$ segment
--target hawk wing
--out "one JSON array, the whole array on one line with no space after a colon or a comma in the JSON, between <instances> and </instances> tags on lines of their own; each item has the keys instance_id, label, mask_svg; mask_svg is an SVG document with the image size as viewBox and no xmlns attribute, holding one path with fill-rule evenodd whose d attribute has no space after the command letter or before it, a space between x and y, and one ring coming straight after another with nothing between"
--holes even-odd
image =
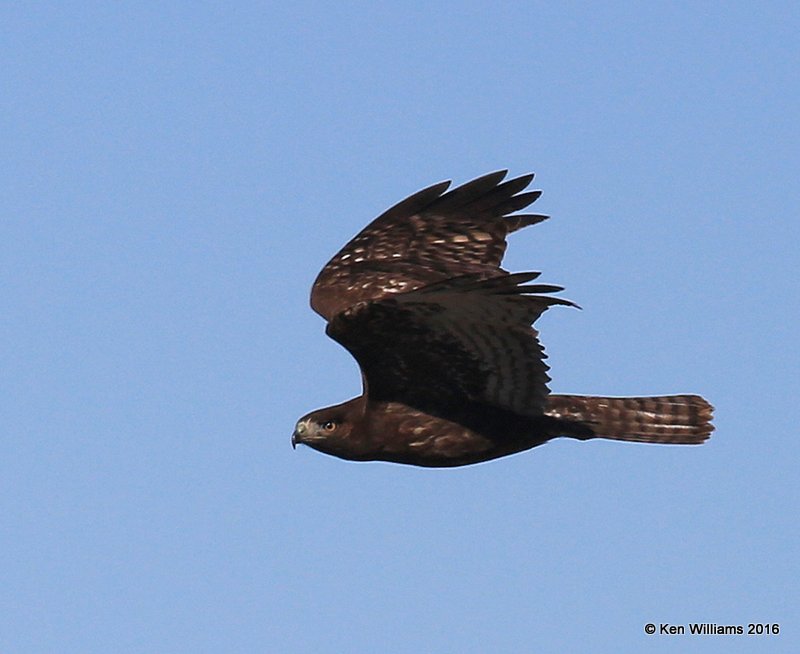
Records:
<instances>
[{"instance_id":1,"label":"hawk wing","mask_svg":"<svg viewBox=\"0 0 800 654\"><path fill-rule=\"evenodd\" d=\"M543 414L548 394L546 356L531 325L550 305L572 305L569 301L543 294L559 291L561 287L526 283L538 277L539 273L520 273L485 279L474 273L438 282L407 293L392 295L376 301L362 302L336 315L327 327L327 333L350 351L361 366L367 400L400 402L426 412L445 417L463 409L466 404L477 403L532 416Z\"/></svg>"},{"instance_id":2,"label":"hawk wing","mask_svg":"<svg viewBox=\"0 0 800 654\"><path fill-rule=\"evenodd\" d=\"M311 307L329 321L337 314L362 301L383 299L398 293L413 291L434 282L465 274L475 274L484 279L506 274L499 266L505 250L507 233L544 220L547 216L532 214L508 215L529 205L539 197L540 191L522 192L534 178L532 174L502 182L507 171L499 171L476 179L448 192L449 182L442 182L415 193L379 216L342 248L321 271L312 288Z\"/></svg>"}]
</instances>

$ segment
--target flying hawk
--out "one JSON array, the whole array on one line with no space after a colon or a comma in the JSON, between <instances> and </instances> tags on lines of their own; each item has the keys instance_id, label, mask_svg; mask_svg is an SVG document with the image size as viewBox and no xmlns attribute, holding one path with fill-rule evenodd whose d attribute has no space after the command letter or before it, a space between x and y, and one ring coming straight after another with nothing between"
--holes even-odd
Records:
<instances>
[{"instance_id":1,"label":"flying hawk","mask_svg":"<svg viewBox=\"0 0 800 654\"><path fill-rule=\"evenodd\" d=\"M585 440L596 438L653 443L700 444L712 433L712 405L697 395L620 398L549 394L546 357L533 324L550 305L575 305L552 294L563 288L539 283L537 272L509 273L500 267L509 233L547 219L544 215L515 213L536 201L541 191L525 191L534 177L531 173L505 182L506 170L485 175L448 192L449 182L438 183L418 192L386 211L359 233L322 269L311 290L311 307L327 321L326 333L352 353L362 370L363 395L336 406L313 411L297 422L292 441L338 457L358 461L378 460L431 467L450 467L476 463L527 450L559 436Z\"/></svg>"}]
</instances>

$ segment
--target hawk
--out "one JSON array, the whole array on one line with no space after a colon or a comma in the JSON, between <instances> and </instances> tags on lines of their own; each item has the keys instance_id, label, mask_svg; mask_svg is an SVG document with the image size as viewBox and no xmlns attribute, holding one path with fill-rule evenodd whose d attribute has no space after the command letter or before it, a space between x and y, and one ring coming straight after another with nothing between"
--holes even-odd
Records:
<instances>
[{"instance_id":1,"label":"hawk","mask_svg":"<svg viewBox=\"0 0 800 654\"><path fill-rule=\"evenodd\" d=\"M546 215L517 213L535 201L542 192L526 190L534 177L530 174L505 181L507 170L488 174L449 191L450 182L439 183L417 192L381 214L340 250L320 272L311 291L311 307L327 321L326 333L353 354L361 369L363 394L342 404L311 412L298 421L291 441L343 459L358 461L376 460L430 467L452 467L477 463L527 450L560 436L583 440L598 438L649 443L700 444L712 434L712 406L698 395L619 398L549 394L546 357L533 324L551 305L576 306L555 295L562 287L539 283L537 272L509 273L500 267L509 233L545 220Z\"/></svg>"}]
</instances>

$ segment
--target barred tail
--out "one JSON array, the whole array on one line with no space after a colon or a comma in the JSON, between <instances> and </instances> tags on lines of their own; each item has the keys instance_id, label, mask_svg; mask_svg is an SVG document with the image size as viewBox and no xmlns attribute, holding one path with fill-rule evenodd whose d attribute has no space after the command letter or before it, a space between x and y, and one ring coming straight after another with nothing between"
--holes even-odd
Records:
<instances>
[{"instance_id":1,"label":"barred tail","mask_svg":"<svg viewBox=\"0 0 800 654\"><path fill-rule=\"evenodd\" d=\"M567 435L582 439L597 438L650 443L699 444L708 439L714 428L711 423L713 408L705 399L696 395L680 395L668 396L616 398L564 395L550 395L545 413L565 424L578 422L573 431L567 427Z\"/></svg>"}]
</instances>

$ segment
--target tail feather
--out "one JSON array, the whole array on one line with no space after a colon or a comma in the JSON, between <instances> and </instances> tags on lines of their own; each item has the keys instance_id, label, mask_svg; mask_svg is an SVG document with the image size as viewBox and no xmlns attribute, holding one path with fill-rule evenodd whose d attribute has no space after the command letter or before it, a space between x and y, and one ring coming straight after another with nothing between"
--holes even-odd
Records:
<instances>
[{"instance_id":1,"label":"tail feather","mask_svg":"<svg viewBox=\"0 0 800 654\"><path fill-rule=\"evenodd\" d=\"M711 423L713 408L705 399L696 395L686 395L616 398L567 395L550 395L545 413L563 424L577 423L572 431L567 427L566 435L581 439L598 438L647 443L699 444L708 439L714 428Z\"/></svg>"}]
</instances>

